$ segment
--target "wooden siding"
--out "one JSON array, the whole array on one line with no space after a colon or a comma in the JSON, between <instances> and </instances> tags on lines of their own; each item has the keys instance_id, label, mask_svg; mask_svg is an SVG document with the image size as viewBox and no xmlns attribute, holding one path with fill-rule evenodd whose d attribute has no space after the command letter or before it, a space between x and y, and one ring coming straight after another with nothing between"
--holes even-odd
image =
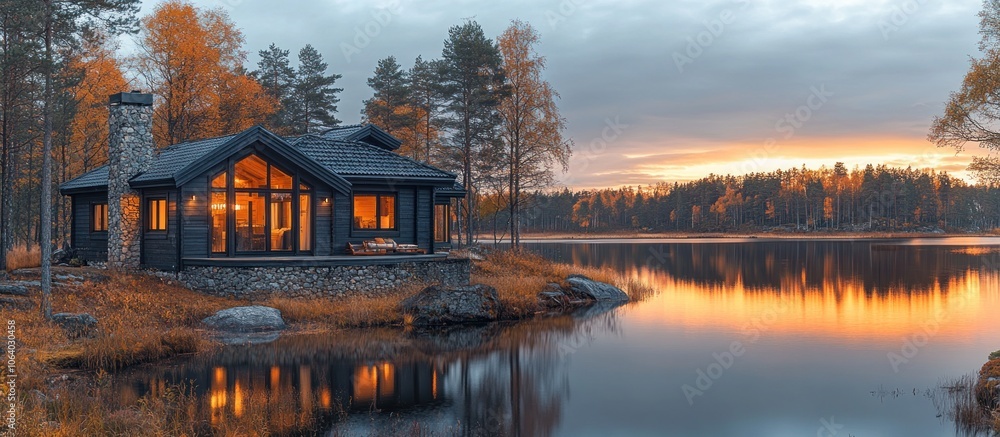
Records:
<instances>
[{"instance_id":1,"label":"wooden siding","mask_svg":"<svg viewBox=\"0 0 1000 437\"><path fill-rule=\"evenodd\" d=\"M85 260L103 262L107 260L107 232L91 232L91 209L93 203L108 203L107 191L73 195L73 216L71 233L73 238L71 245L77 252L78 257Z\"/></svg>"},{"instance_id":2,"label":"wooden siding","mask_svg":"<svg viewBox=\"0 0 1000 437\"><path fill-rule=\"evenodd\" d=\"M351 234L352 218L352 197L338 193L333 198L333 213L332 228L327 228L333 233L331 250L333 255L344 254L347 242L361 243L362 238L352 238Z\"/></svg>"},{"instance_id":3,"label":"wooden siding","mask_svg":"<svg viewBox=\"0 0 1000 437\"><path fill-rule=\"evenodd\" d=\"M210 245L209 241L211 229L209 218L208 206L210 199L208 188L208 176L207 174L192 180L182 187L181 193L182 219L181 223L180 248L183 258L209 258Z\"/></svg>"},{"instance_id":4,"label":"wooden siding","mask_svg":"<svg viewBox=\"0 0 1000 437\"><path fill-rule=\"evenodd\" d=\"M313 249L314 256L327 256L331 255L332 245L332 236L330 231L333 225L333 204L335 200L331 191L326 189L316 189L313 201L314 202L316 215L312 229L315 245ZM329 202L324 202L324 199L329 199Z\"/></svg>"},{"instance_id":5,"label":"wooden siding","mask_svg":"<svg viewBox=\"0 0 1000 437\"><path fill-rule=\"evenodd\" d=\"M426 250L430 250L433 237L433 192L432 188L421 188L416 191L415 220L416 238L415 244Z\"/></svg>"},{"instance_id":6,"label":"wooden siding","mask_svg":"<svg viewBox=\"0 0 1000 437\"><path fill-rule=\"evenodd\" d=\"M179 235L179 230L177 218L177 192L173 190L144 190L142 200L142 228L143 232L142 249L142 264L146 267L169 271L175 271L179 268L177 256ZM148 231L149 214L148 207L149 199L165 198L167 202L167 226L166 231Z\"/></svg>"}]
</instances>

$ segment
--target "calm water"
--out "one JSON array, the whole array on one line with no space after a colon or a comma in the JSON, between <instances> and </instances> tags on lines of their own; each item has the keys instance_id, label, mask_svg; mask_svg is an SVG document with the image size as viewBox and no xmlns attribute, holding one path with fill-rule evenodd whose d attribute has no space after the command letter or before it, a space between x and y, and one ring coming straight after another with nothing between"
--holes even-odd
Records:
<instances>
[{"instance_id":1,"label":"calm water","mask_svg":"<svg viewBox=\"0 0 1000 437\"><path fill-rule=\"evenodd\" d=\"M355 435L386 435L415 432L449 435L598 436L963 436L942 410L941 382L978 370L989 352L1000 348L1000 239L954 238L878 241L661 240L531 243L528 247L552 259L587 266L609 267L656 286L658 295L614 309L592 309L574 315L435 333L373 330L325 335L284 337L270 344L232 347L152 369L139 369L124 375L119 394L126 401L191 380L200 406L195 412L209 427L262 421L277 434L313 432Z\"/></svg>"}]
</instances>

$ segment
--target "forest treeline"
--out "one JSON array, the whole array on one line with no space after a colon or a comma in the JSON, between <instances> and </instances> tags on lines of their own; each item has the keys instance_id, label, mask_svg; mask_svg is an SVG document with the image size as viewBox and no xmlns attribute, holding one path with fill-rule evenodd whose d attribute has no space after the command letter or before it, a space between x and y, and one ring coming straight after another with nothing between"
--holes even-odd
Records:
<instances>
[{"instance_id":1,"label":"forest treeline","mask_svg":"<svg viewBox=\"0 0 1000 437\"><path fill-rule=\"evenodd\" d=\"M690 232L822 231L989 231L1000 227L1000 187L969 184L944 172L873 166L848 170L841 162L831 167L816 169L797 168L737 176L711 176L685 183L662 183L645 187L575 191L537 192L532 194L522 227L529 232L662 232L667 231ZM503 223L508 217L501 211L487 214L486 233L492 233L491 222ZM503 226L498 226L496 236L504 236Z\"/></svg>"}]
</instances>

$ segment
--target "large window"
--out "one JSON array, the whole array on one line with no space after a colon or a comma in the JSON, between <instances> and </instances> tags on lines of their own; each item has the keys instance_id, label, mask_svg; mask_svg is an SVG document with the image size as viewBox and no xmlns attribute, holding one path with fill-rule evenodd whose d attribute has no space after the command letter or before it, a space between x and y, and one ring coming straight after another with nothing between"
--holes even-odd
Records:
<instances>
[{"instance_id":1,"label":"large window","mask_svg":"<svg viewBox=\"0 0 1000 437\"><path fill-rule=\"evenodd\" d=\"M356 194L354 197L354 228L360 230L393 230L397 229L396 218L396 196L392 194Z\"/></svg>"},{"instance_id":2,"label":"large window","mask_svg":"<svg viewBox=\"0 0 1000 437\"><path fill-rule=\"evenodd\" d=\"M106 232L108 229L108 203L93 203L91 210L91 232Z\"/></svg>"},{"instance_id":3,"label":"large window","mask_svg":"<svg viewBox=\"0 0 1000 437\"><path fill-rule=\"evenodd\" d=\"M160 199L149 199L147 208L148 218L148 230L153 231L167 231L167 199Z\"/></svg>"},{"instance_id":4,"label":"large window","mask_svg":"<svg viewBox=\"0 0 1000 437\"><path fill-rule=\"evenodd\" d=\"M217 174L211 179L212 193L211 215L212 219L212 252L218 254L234 251L238 253L259 252L286 252L311 250L312 237L311 188L303 183L296 183L296 175L281 169L256 155L250 155L235 162L231 168L232 172L224 171Z\"/></svg>"},{"instance_id":5,"label":"large window","mask_svg":"<svg viewBox=\"0 0 1000 437\"><path fill-rule=\"evenodd\" d=\"M434 242L450 242L450 209L448 204L438 204L434 206Z\"/></svg>"}]
</instances>

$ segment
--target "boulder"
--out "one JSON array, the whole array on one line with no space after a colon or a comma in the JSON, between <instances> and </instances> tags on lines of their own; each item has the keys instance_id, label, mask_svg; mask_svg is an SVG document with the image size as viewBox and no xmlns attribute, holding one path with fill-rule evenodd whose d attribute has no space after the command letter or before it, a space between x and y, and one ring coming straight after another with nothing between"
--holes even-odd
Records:
<instances>
[{"instance_id":1,"label":"boulder","mask_svg":"<svg viewBox=\"0 0 1000 437\"><path fill-rule=\"evenodd\" d=\"M52 316L53 321L61 327L67 334L71 338L91 337L94 334L98 320L89 314L85 313L57 313Z\"/></svg>"},{"instance_id":2,"label":"boulder","mask_svg":"<svg viewBox=\"0 0 1000 437\"><path fill-rule=\"evenodd\" d=\"M629 296L619 288L609 284L592 280L582 275L572 275L566 278L566 283L569 285L571 294L587 299L602 302L625 302L629 301Z\"/></svg>"},{"instance_id":3,"label":"boulder","mask_svg":"<svg viewBox=\"0 0 1000 437\"><path fill-rule=\"evenodd\" d=\"M496 290L489 286L480 284L476 285L453 287L431 286L424 289L417 294L404 300L401 304L404 314L412 317L412 325L440 325L460 323L472 323L493 321L499 317L500 307L498 296Z\"/></svg>"},{"instance_id":4,"label":"boulder","mask_svg":"<svg viewBox=\"0 0 1000 437\"><path fill-rule=\"evenodd\" d=\"M570 298L558 283L548 283L544 289L537 295L539 306L550 308L564 307L570 304Z\"/></svg>"},{"instance_id":5,"label":"boulder","mask_svg":"<svg viewBox=\"0 0 1000 437\"><path fill-rule=\"evenodd\" d=\"M18 310L25 310L29 309L34 308L34 303L27 298L23 297L12 297L0 296L0 308L8 308Z\"/></svg>"},{"instance_id":6,"label":"boulder","mask_svg":"<svg viewBox=\"0 0 1000 437\"><path fill-rule=\"evenodd\" d=\"M0 284L0 295L26 296L28 295L28 290L25 286L16 284Z\"/></svg>"},{"instance_id":7,"label":"boulder","mask_svg":"<svg viewBox=\"0 0 1000 437\"><path fill-rule=\"evenodd\" d=\"M231 332L257 332L281 330L286 327L279 310L264 306L245 306L221 310L212 316L203 319L202 323L215 330Z\"/></svg>"}]
</instances>

